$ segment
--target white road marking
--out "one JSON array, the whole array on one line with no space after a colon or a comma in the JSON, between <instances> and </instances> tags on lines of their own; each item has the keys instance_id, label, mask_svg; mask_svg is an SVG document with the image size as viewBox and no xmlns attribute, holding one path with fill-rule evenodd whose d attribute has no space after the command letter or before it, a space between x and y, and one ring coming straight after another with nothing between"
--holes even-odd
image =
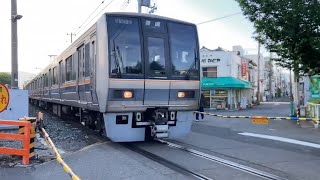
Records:
<instances>
[{"instance_id":1,"label":"white road marking","mask_svg":"<svg viewBox=\"0 0 320 180\"><path fill-rule=\"evenodd\" d=\"M239 133L237 134L248 136L262 138L267 139L280 141L289 143L301 145L315 148L319 148L320 150L320 144L313 143L302 141L297 140L293 139L280 137L276 136L265 135L259 134L249 133L245 132L243 133Z\"/></svg>"}]
</instances>

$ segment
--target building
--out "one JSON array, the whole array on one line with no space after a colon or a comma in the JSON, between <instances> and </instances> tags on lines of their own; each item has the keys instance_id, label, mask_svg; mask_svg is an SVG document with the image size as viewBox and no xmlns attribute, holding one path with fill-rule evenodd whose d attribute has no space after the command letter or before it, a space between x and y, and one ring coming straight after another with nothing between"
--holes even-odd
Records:
<instances>
[{"instance_id":1,"label":"building","mask_svg":"<svg viewBox=\"0 0 320 180\"><path fill-rule=\"evenodd\" d=\"M252 70L255 64L252 60L241 56L241 52L228 51L221 48L213 50L203 47L200 49L200 53L201 61L200 59L201 73L201 83L202 91L205 97L205 105L207 108L218 109L236 109L247 108L253 100L253 89L250 81L254 79L251 73L253 72Z\"/></svg>"},{"instance_id":2,"label":"building","mask_svg":"<svg viewBox=\"0 0 320 180\"><path fill-rule=\"evenodd\" d=\"M23 89L24 85L25 85L36 76L36 74L20 71L19 71L18 78L18 83L19 89Z\"/></svg>"}]
</instances>

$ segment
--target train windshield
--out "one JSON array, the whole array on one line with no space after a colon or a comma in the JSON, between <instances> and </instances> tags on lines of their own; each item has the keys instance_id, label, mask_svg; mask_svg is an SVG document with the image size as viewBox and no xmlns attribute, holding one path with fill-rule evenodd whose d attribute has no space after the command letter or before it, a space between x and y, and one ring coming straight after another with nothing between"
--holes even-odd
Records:
<instances>
[{"instance_id":1,"label":"train windshield","mask_svg":"<svg viewBox=\"0 0 320 180\"><path fill-rule=\"evenodd\" d=\"M147 77L154 78L159 77L167 79L190 79L199 80L199 69L198 50L196 29L195 26L171 21L148 19L141 19L141 21L136 17L122 16L124 17L109 16L107 20L109 45L110 71L111 77L124 78L142 78ZM143 22L144 26L140 26L139 22ZM145 63L142 62L144 58Z\"/></svg>"},{"instance_id":2,"label":"train windshield","mask_svg":"<svg viewBox=\"0 0 320 180\"><path fill-rule=\"evenodd\" d=\"M115 17L108 17L108 32L109 44L110 60L111 74L117 75L119 77L123 75L129 74L142 75L141 53L140 30L138 20L137 18L131 18L125 17L127 18Z\"/></svg>"},{"instance_id":3,"label":"train windshield","mask_svg":"<svg viewBox=\"0 0 320 180\"><path fill-rule=\"evenodd\" d=\"M168 22L168 27L170 42L170 49L172 68L172 76L183 77L189 79L199 79L199 67L197 51L197 45L195 26Z\"/></svg>"}]
</instances>

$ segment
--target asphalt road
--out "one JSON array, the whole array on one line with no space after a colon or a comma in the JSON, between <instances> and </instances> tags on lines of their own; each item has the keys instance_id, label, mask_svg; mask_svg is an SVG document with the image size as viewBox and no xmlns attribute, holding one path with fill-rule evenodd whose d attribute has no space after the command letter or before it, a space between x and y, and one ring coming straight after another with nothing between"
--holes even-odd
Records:
<instances>
[{"instance_id":1,"label":"asphalt road","mask_svg":"<svg viewBox=\"0 0 320 180\"><path fill-rule=\"evenodd\" d=\"M197 122L193 124L192 131L187 137L178 141L207 153L219 156L251 166L288 177L290 179L319 179L320 168L318 165L320 162L320 129L314 129L312 122L303 122L298 127L295 121L284 120L282 121L272 121L267 125L256 125L252 124L250 119L221 118L206 116L203 121ZM275 103L266 103L251 109L240 111L210 111L216 114L233 115L258 116L287 116L289 109L289 105L285 103L273 102ZM251 133L253 137L240 134L238 133ZM307 143L313 143L318 146L312 147ZM266 135L269 139L257 137Z\"/></svg>"}]
</instances>

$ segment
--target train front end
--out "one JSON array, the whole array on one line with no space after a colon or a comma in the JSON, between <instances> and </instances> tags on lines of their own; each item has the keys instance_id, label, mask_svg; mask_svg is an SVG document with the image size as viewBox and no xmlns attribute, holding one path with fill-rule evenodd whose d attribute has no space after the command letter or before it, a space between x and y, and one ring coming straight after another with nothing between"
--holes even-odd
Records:
<instances>
[{"instance_id":1,"label":"train front end","mask_svg":"<svg viewBox=\"0 0 320 180\"><path fill-rule=\"evenodd\" d=\"M98 51L100 61L107 61L107 63L101 62L101 72L107 66L106 81L97 80L98 86L98 95L108 91L104 98L107 100L105 104L100 104L100 108L103 113L106 132L106 136L113 141L118 142L143 141L155 138L164 138L177 139L186 135L191 129L193 115L193 111L198 109L200 93L199 52L197 31L195 25L188 23L157 16L130 14L106 14L105 19L99 21L97 26L100 31L105 29L107 33L106 37L107 41L100 44ZM103 49L108 52L99 53Z\"/></svg>"}]
</instances>

